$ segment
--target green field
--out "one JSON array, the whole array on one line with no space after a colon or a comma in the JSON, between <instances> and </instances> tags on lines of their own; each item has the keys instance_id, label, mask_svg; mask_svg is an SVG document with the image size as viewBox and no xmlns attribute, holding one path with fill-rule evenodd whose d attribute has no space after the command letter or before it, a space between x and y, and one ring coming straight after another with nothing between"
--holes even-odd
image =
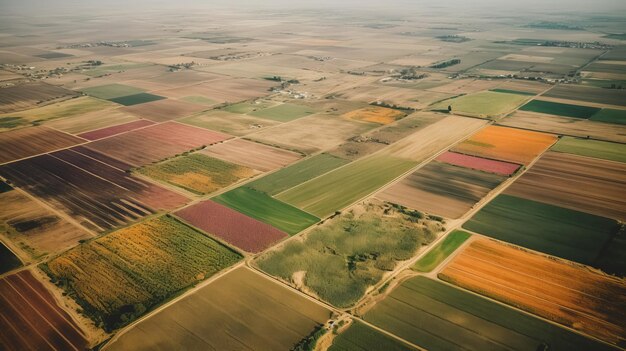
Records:
<instances>
[{"instance_id":1,"label":"green field","mask_svg":"<svg viewBox=\"0 0 626 351\"><path fill-rule=\"evenodd\" d=\"M14 255L12 251L11 251L0 241L0 274L2 274L12 270L21 266L22 264L18 257Z\"/></svg>"},{"instance_id":2,"label":"green field","mask_svg":"<svg viewBox=\"0 0 626 351\"><path fill-rule=\"evenodd\" d=\"M611 242L599 256L597 261L595 262L595 266L607 273L621 277L626 277L626 226L623 226L620 231L616 234Z\"/></svg>"},{"instance_id":3,"label":"green field","mask_svg":"<svg viewBox=\"0 0 626 351\"><path fill-rule=\"evenodd\" d=\"M581 212L503 194L498 196L484 207L467 222L462 226L466 229L531 249L584 264L593 265L605 246L609 243L619 227L618 222L610 219Z\"/></svg>"},{"instance_id":4,"label":"green field","mask_svg":"<svg viewBox=\"0 0 626 351\"><path fill-rule=\"evenodd\" d=\"M413 269L422 272L430 272L442 262L471 236L471 234L460 230L456 230L447 235L447 237L436 245L413 266Z\"/></svg>"},{"instance_id":5,"label":"green field","mask_svg":"<svg viewBox=\"0 0 626 351\"><path fill-rule=\"evenodd\" d=\"M107 100L124 96L139 94L144 92L145 90L138 88L126 85L120 84L108 84L94 87L86 88L81 91L84 93L98 98Z\"/></svg>"},{"instance_id":6,"label":"green field","mask_svg":"<svg viewBox=\"0 0 626 351\"><path fill-rule=\"evenodd\" d=\"M138 94L130 95L113 98L108 99L108 100L125 106L129 106L141 104L154 101L165 99L165 97L160 96L147 93L140 93Z\"/></svg>"},{"instance_id":7,"label":"green field","mask_svg":"<svg viewBox=\"0 0 626 351\"><path fill-rule=\"evenodd\" d=\"M254 175L255 171L249 168L221 160L199 153L195 153L190 155L177 157L160 163L147 166L138 169L139 173L154 179L172 184L197 194L207 194Z\"/></svg>"},{"instance_id":8,"label":"green field","mask_svg":"<svg viewBox=\"0 0 626 351\"><path fill-rule=\"evenodd\" d=\"M611 109L605 108L593 115L589 120L595 121L609 123L626 125L626 110L621 110Z\"/></svg>"},{"instance_id":9,"label":"green field","mask_svg":"<svg viewBox=\"0 0 626 351\"><path fill-rule=\"evenodd\" d=\"M285 103L280 105L259 110L249 113L250 115L282 122L285 122L300 118L311 114L315 112L312 108L305 106L294 104L289 103Z\"/></svg>"},{"instance_id":10,"label":"green field","mask_svg":"<svg viewBox=\"0 0 626 351\"><path fill-rule=\"evenodd\" d=\"M585 106L569 104L538 100L533 100L520 108L520 110L554 115L577 118L588 119L601 110L600 108Z\"/></svg>"},{"instance_id":11,"label":"green field","mask_svg":"<svg viewBox=\"0 0 626 351\"><path fill-rule=\"evenodd\" d=\"M254 101L242 102L233 104L223 107L222 109L228 112L240 114L247 114L259 110L263 109L268 108L275 105L275 103L270 101L256 100L258 101Z\"/></svg>"},{"instance_id":12,"label":"green field","mask_svg":"<svg viewBox=\"0 0 626 351\"><path fill-rule=\"evenodd\" d=\"M490 91L484 91L477 93L458 97L435 104L431 109L438 110L447 110L448 106L452 106L452 113L459 113L479 117L493 117L507 114L523 103L528 100L528 96L515 93L515 94Z\"/></svg>"},{"instance_id":13,"label":"green field","mask_svg":"<svg viewBox=\"0 0 626 351\"><path fill-rule=\"evenodd\" d=\"M315 228L307 234L304 240L290 241L281 248L268 253L257 260L258 266L268 273L288 281L297 286L303 285L323 299L338 307L347 307L357 302L363 295L367 288L381 280L384 273L394 269L399 261L407 260L414 256L422 246L432 242L443 229L442 223L429 219L419 212L411 212L377 201L361 204Z\"/></svg>"},{"instance_id":14,"label":"green field","mask_svg":"<svg viewBox=\"0 0 626 351\"><path fill-rule=\"evenodd\" d=\"M245 185L254 189L274 195L291 188L348 163L349 161L327 154L319 154L270 174Z\"/></svg>"},{"instance_id":15,"label":"green field","mask_svg":"<svg viewBox=\"0 0 626 351\"><path fill-rule=\"evenodd\" d=\"M374 351L378 350L391 351L397 351L414 350L413 348L389 336L369 327L365 324L355 320L346 330L335 337L332 346L327 350L332 351Z\"/></svg>"},{"instance_id":16,"label":"green field","mask_svg":"<svg viewBox=\"0 0 626 351\"><path fill-rule=\"evenodd\" d=\"M343 167L325 174L310 181L279 194L276 198L300 208L321 218L325 217L353 203L378 189L417 165L417 163L412 161L383 155L375 155L355 161Z\"/></svg>"},{"instance_id":17,"label":"green field","mask_svg":"<svg viewBox=\"0 0 626 351\"><path fill-rule=\"evenodd\" d=\"M516 94L520 95L533 96L537 95L536 93L520 91L516 90L505 89L495 88L497 89L492 89L489 91L501 93Z\"/></svg>"},{"instance_id":18,"label":"green field","mask_svg":"<svg viewBox=\"0 0 626 351\"><path fill-rule=\"evenodd\" d=\"M376 304L363 318L368 321L408 341L432 351L449 350L548 350L540 347L543 343L549 345L549 351L591 350L601 351L618 349L585 337L534 317L454 287L421 276L410 279L403 283L382 301Z\"/></svg>"},{"instance_id":19,"label":"green field","mask_svg":"<svg viewBox=\"0 0 626 351\"><path fill-rule=\"evenodd\" d=\"M208 106L212 105L217 104L217 102L211 99L207 98L203 96L187 96L180 99L181 100L187 102L203 105L208 105Z\"/></svg>"},{"instance_id":20,"label":"green field","mask_svg":"<svg viewBox=\"0 0 626 351\"><path fill-rule=\"evenodd\" d=\"M245 187L239 187L211 199L217 202L236 210L251 217L271 225L291 235L295 234L319 221L317 217L302 211L288 204L277 200L262 192Z\"/></svg>"},{"instance_id":21,"label":"green field","mask_svg":"<svg viewBox=\"0 0 626 351\"><path fill-rule=\"evenodd\" d=\"M553 151L568 153L620 162L626 162L626 145L624 144L602 141L586 139L582 139L565 136L560 139L551 149Z\"/></svg>"}]
</instances>

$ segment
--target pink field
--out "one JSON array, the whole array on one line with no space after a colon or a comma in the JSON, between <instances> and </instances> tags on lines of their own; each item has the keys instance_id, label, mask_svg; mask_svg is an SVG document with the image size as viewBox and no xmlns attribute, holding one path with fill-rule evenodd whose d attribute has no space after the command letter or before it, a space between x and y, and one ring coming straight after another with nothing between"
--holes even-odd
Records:
<instances>
[{"instance_id":1,"label":"pink field","mask_svg":"<svg viewBox=\"0 0 626 351\"><path fill-rule=\"evenodd\" d=\"M91 131L80 134L78 136L88 140L95 140L104 138L143 127L155 124L154 122L147 120L137 120L131 122L104 128Z\"/></svg>"},{"instance_id":2,"label":"pink field","mask_svg":"<svg viewBox=\"0 0 626 351\"><path fill-rule=\"evenodd\" d=\"M222 205L208 200L180 210L174 214L190 223L192 225L220 238L229 243L248 252L255 253L259 252L270 246L270 245L287 236L287 234L267 224L263 223Z\"/></svg>"},{"instance_id":3,"label":"pink field","mask_svg":"<svg viewBox=\"0 0 626 351\"><path fill-rule=\"evenodd\" d=\"M493 160L472 156L451 152L447 152L436 158L436 161L443 162L454 165L496 174L508 176L516 172L520 165L506 162Z\"/></svg>"}]
</instances>

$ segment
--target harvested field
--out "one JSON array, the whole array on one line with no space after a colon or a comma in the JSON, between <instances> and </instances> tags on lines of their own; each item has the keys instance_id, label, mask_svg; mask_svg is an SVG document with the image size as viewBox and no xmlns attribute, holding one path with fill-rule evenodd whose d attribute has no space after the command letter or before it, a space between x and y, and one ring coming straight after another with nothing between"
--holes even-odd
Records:
<instances>
[{"instance_id":1,"label":"harvested field","mask_svg":"<svg viewBox=\"0 0 626 351\"><path fill-rule=\"evenodd\" d=\"M100 129L137 120L139 119L132 115L125 113L119 108L111 108L102 110L78 115L46 122L45 125L68 133L77 134L93 130Z\"/></svg>"},{"instance_id":2,"label":"harvested field","mask_svg":"<svg viewBox=\"0 0 626 351\"><path fill-rule=\"evenodd\" d=\"M263 172L272 170L286 166L300 159L302 155L293 152L245 140L238 139L211 146L202 151L202 153L227 161L246 166Z\"/></svg>"},{"instance_id":3,"label":"harvested field","mask_svg":"<svg viewBox=\"0 0 626 351\"><path fill-rule=\"evenodd\" d=\"M152 317L139 323L110 344L110 350L152 350L160 348L169 350L181 348L203 350L232 350L237 349L260 350L290 350L293 346L313 332L315 328L324 323L330 316L329 310L298 295L278 284L246 268L242 267L232 271L210 284L161 311Z\"/></svg>"},{"instance_id":4,"label":"harvested field","mask_svg":"<svg viewBox=\"0 0 626 351\"><path fill-rule=\"evenodd\" d=\"M503 89L517 91L535 95L541 93L551 87L551 85L545 83L539 82L528 81L518 80L511 80L498 85L496 89Z\"/></svg>"},{"instance_id":5,"label":"harvested field","mask_svg":"<svg viewBox=\"0 0 626 351\"><path fill-rule=\"evenodd\" d=\"M358 135L377 126L374 124L367 124L350 121L333 116L315 115L306 117L301 118L288 124L279 126L250 135L249 138L271 145L276 145L287 149L296 150L309 154L318 151L331 148L338 145L351 137Z\"/></svg>"},{"instance_id":6,"label":"harvested field","mask_svg":"<svg viewBox=\"0 0 626 351\"><path fill-rule=\"evenodd\" d=\"M291 204L317 216L323 218L341 209L370 194L417 165L417 162L389 156L376 154L356 161L278 194L275 198Z\"/></svg>"},{"instance_id":7,"label":"harvested field","mask_svg":"<svg viewBox=\"0 0 626 351\"><path fill-rule=\"evenodd\" d=\"M318 218L288 204L275 199L266 194L244 186L232 190L213 198L214 201L273 226L291 235L295 234L318 222Z\"/></svg>"},{"instance_id":8,"label":"harvested field","mask_svg":"<svg viewBox=\"0 0 626 351\"><path fill-rule=\"evenodd\" d=\"M300 105L289 103L284 103L277 106L275 106L250 112L250 115L258 117L277 121L282 122L286 122L307 116L316 112L308 106Z\"/></svg>"},{"instance_id":9,"label":"harvested field","mask_svg":"<svg viewBox=\"0 0 626 351\"><path fill-rule=\"evenodd\" d=\"M347 330L334 337L332 344L328 350L331 351L360 351L374 350L397 351L407 351L415 349L407 345L360 322L354 321Z\"/></svg>"},{"instance_id":10,"label":"harvested field","mask_svg":"<svg viewBox=\"0 0 626 351\"><path fill-rule=\"evenodd\" d=\"M129 95L118 97L107 99L110 101L126 106L132 106L165 99L165 97L147 93L141 93L137 94Z\"/></svg>"},{"instance_id":11,"label":"harvested field","mask_svg":"<svg viewBox=\"0 0 626 351\"><path fill-rule=\"evenodd\" d=\"M30 271L26 270L0 279L0 325L2 329L2 338L0 338L0 348L7 350L86 350L90 347L84 333L76 322L58 305L53 296L33 275Z\"/></svg>"},{"instance_id":12,"label":"harvested field","mask_svg":"<svg viewBox=\"0 0 626 351\"><path fill-rule=\"evenodd\" d=\"M0 242L0 275L22 266L22 262L4 243Z\"/></svg>"},{"instance_id":13,"label":"harvested field","mask_svg":"<svg viewBox=\"0 0 626 351\"><path fill-rule=\"evenodd\" d=\"M375 106L369 106L364 108L353 111L347 113L342 115L342 117L354 120L376 123L384 125L392 123L401 118L406 116L406 114L398 110L383 107Z\"/></svg>"},{"instance_id":14,"label":"harvested field","mask_svg":"<svg viewBox=\"0 0 626 351\"><path fill-rule=\"evenodd\" d=\"M431 162L375 196L379 199L429 213L449 218L460 218L484 197L506 179L505 177L439 162Z\"/></svg>"},{"instance_id":15,"label":"harvested field","mask_svg":"<svg viewBox=\"0 0 626 351\"><path fill-rule=\"evenodd\" d=\"M98 231L108 230L126 224L160 209L169 209L177 207L188 201L183 196L152 184L129 176L124 170L131 166L81 146L74 148L60 151L0 166L0 175L12 181L12 183L66 213L88 228Z\"/></svg>"},{"instance_id":16,"label":"harvested field","mask_svg":"<svg viewBox=\"0 0 626 351\"><path fill-rule=\"evenodd\" d=\"M509 176L516 172L520 167L520 165L512 163L505 162L487 159L453 152L446 152L437 157L435 160L453 165L490 173L492 173L504 176Z\"/></svg>"},{"instance_id":17,"label":"harvested field","mask_svg":"<svg viewBox=\"0 0 626 351\"><path fill-rule=\"evenodd\" d=\"M3 205L0 209L0 230L7 238L29 256L23 259L37 258L47 254L53 254L69 248L77 244L81 240L91 238L92 234L72 224L65 219L60 217L50 210L16 190L0 193L0 201Z\"/></svg>"},{"instance_id":18,"label":"harvested field","mask_svg":"<svg viewBox=\"0 0 626 351\"><path fill-rule=\"evenodd\" d=\"M626 145L622 144L608 142L595 140L583 139L568 137L563 137L550 149L553 151L567 153L613 161L626 163Z\"/></svg>"},{"instance_id":19,"label":"harvested field","mask_svg":"<svg viewBox=\"0 0 626 351\"><path fill-rule=\"evenodd\" d=\"M613 162L565 153L549 152L544 155L512 185L506 189L505 193L511 195L605 217L626 221L626 163Z\"/></svg>"},{"instance_id":20,"label":"harvested field","mask_svg":"<svg viewBox=\"0 0 626 351\"><path fill-rule=\"evenodd\" d=\"M429 219L422 214L409 211L374 200L356 206L310 231L300 240L291 240L278 249L262 254L255 262L261 269L282 279L297 288L314 295L339 307L348 307L357 302L370 286L380 281L385 273L394 269L398 262L407 260L414 256L421 248L434 240L438 232L443 231L443 223Z\"/></svg>"},{"instance_id":21,"label":"harvested field","mask_svg":"<svg viewBox=\"0 0 626 351\"><path fill-rule=\"evenodd\" d=\"M439 273L440 278L451 283L551 320L618 346L623 346L626 339L626 327L623 322L626 308L626 283L622 280L597 273L561 260L555 260L545 256L485 239L479 239L472 242Z\"/></svg>"},{"instance_id":22,"label":"harvested field","mask_svg":"<svg viewBox=\"0 0 626 351\"><path fill-rule=\"evenodd\" d=\"M449 100L445 100L432 106L431 109L438 110L447 110L448 106L452 106L452 113L456 113L485 118L501 116L509 113L529 99L529 96L523 95L490 91L486 91L454 98Z\"/></svg>"},{"instance_id":23,"label":"harvested field","mask_svg":"<svg viewBox=\"0 0 626 351\"><path fill-rule=\"evenodd\" d=\"M490 91L494 92L503 93L514 94L530 96L534 96L537 94L533 93L515 90L499 88L490 89Z\"/></svg>"},{"instance_id":24,"label":"harvested field","mask_svg":"<svg viewBox=\"0 0 626 351\"><path fill-rule=\"evenodd\" d=\"M233 113L242 114L249 114L258 111L270 108L277 105L275 101L260 99L255 99L257 100L237 103L228 105L222 108L222 110Z\"/></svg>"},{"instance_id":25,"label":"harvested field","mask_svg":"<svg viewBox=\"0 0 626 351\"><path fill-rule=\"evenodd\" d=\"M157 122L161 122L188 116L206 109L208 108L206 106L180 101L169 99L161 99L156 101L138 104L122 108L122 111L146 119Z\"/></svg>"},{"instance_id":26,"label":"harvested field","mask_svg":"<svg viewBox=\"0 0 626 351\"><path fill-rule=\"evenodd\" d=\"M610 244L612 238L619 228L617 221L586 213L516 197L510 195L502 194L495 198L463 225L466 229L517 245L552 255L592 266Z\"/></svg>"},{"instance_id":27,"label":"harvested field","mask_svg":"<svg viewBox=\"0 0 626 351\"><path fill-rule=\"evenodd\" d=\"M608 123L626 125L626 110L622 110L612 109L605 108L591 117L590 120L598 122L603 122Z\"/></svg>"},{"instance_id":28,"label":"harvested field","mask_svg":"<svg viewBox=\"0 0 626 351\"><path fill-rule=\"evenodd\" d=\"M227 102L232 103L252 99L269 95L271 87L276 86L276 82L271 82L266 80L256 79L237 78L233 79L224 79L214 80L210 82L198 84L191 87L195 95L199 94L202 96L221 103Z\"/></svg>"},{"instance_id":29,"label":"harvested field","mask_svg":"<svg viewBox=\"0 0 626 351\"><path fill-rule=\"evenodd\" d=\"M108 100L121 97L139 94L145 91L142 89L126 85L120 84L114 83L116 84L110 84L98 86L82 89L83 94L84 93L101 99Z\"/></svg>"},{"instance_id":30,"label":"harvested field","mask_svg":"<svg viewBox=\"0 0 626 351\"><path fill-rule=\"evenodd\" d=\"M471 237L471 234L460 230L455 230L450 233L440 242L431 248L428 253L418 260L412 268L413 269L420 272L430 272L445 260L451 254L461 246L465 241Z\"/></svg>"},{"instance_id":31,"label":"harvested field","mask_svg":"<svg viewBox=\"0 0 626 351\"><path fill-rule=\"evenodd\" d=\"M540 131L549 133L583 137L590 137L595 139L612 141L626 143L626 126L614 124L602 123L576 118L570 118L524 111L516 111L515 113L499 121L497 124L518 128Z\"/></svg>"},{"instance_id":32,"label":"harvested field","mask_svg":"<svg viewBox=\"0 0 626 351\"><path fill-rule=\"evenodd\" d=\"M40 82L35 82L31 83L27 83L0 88L0 113L5 113L14 112L36 107L42 106L60 99L67 99L78 95L76 92L59 87Z\"/></svg>"},{"instance_id":33,"label":"harvested field","mask_svg":"<svg viewBox=\"0 0 626 351\"><path fill-rule=\"evenodd\" d=\"M278 122L246 115L232 113L220 110L211 110L206 112L178 120L179 122L199 127L213 130L237 136L242 136L259 131L265 128L281 124Z\"/></svg>"},{"instance_id":34,"label":"harvested field","mask_svg":"<svg viewBox=\"0 0 626 351\"><path fill-rule=\"evenodd\" d=\"M174 122L166 122L90 143L88 147L116 158L133 166L140 166L166 158L192 149L226 140L230 137L223 134L194 127Z\"/></svg>"},{"instance_id":35,"label":"harvested field","mask_svg":"<svg viewBox=\"0 0 626 351\"><path fill-rule=\"evenodd\" d=\"M472 136L452 149L455 152L499 160L527 165L557 140L556 136L548 134L497 126L488 126Z\"/></svg>"},{"instance_id":36,"label":"harvested field","mask_svg":"<svg viewBox=\"0 0 626 351\"><path fill-rule=\"evenodd\" d=\"M382 301L376 304L365 316L365 320L393 333L404 339L429 350L455 350L459 349L482 350L536 350L547 344L554 351L588 350L607 351L617 349L608 345L544 321L535 317L493 302L482 297L419 275L404 282Z\"/></svg>"},{"instance_id":37,"label":"harvested field","mask_svg":"<svg viewBox=\"0 0 626 351\"><path fill-rule=\"evenodd\" d=\"M561 116L567 117L587 119L590 118L601 110L600 108L578 105L560 103L549 101L533 100L520 108L520 110Z\"/></svg>"},{"instance_id":38,"label":"harvested field","mask_svg":"<svg viewBox=\"0 0 626 351\"><path fill-rule=\"evenodd\" d=\"M96 140L108 137L130 131L148 126L154 124L154 122L147 120L140 119L135 121L95 130L83 133L78 135L80 137L84 139L91 140Z\"/></svg>"},{"instance_id":39,"label":"harvested field","mask_svg":"<svg viewBox=\"0 0 626 351\"><path fill-rule=\"evenodd\" d=\"M146 166L138 169L139 173L151 178L177 186L194 193L201 195L210 193L235 183L243 179L251 177L257 173L252 169L211 157L205 155L200 153L194 153L186 156L181 156L159 163Z\"/></svg>"},{"instance_id":40,"label":"harvested field","mask_svg":"<svg viewBox=\"0 0 626 351\"><path fill-rule=\"evenodd\" d=\"M324 153L317 155L265 176L252 182L246 184L246 186L266 193L270 195L274 195L314 178L348 163L349 161Z\"/></svg>"},{"instance_id":41,"label":"harvested field","mask_svg":"<svg viewBox=\"0 0 626 351\"><path fill-rule=\"evenodd\" d=\"M161 216L114 232L75 248L41 266L54 282L66 291L84 310L87 315L109 332L129 323L173 295L207 278L240 260L241 256L201 233L168 216Z\"/></svg>"},{"instance_id":42,"label":"harvested field","mask_svg":"<svg viewBox=\"0 0 626 351\"><path fill-rule=\"evenodd\" d=\"M84 142L84 140L65 133L44 127L31 127L12 131L0 132L0 164L5 163L40 154L72 146Z\"/></svg>"},{"instance_id":43,"label":"harvested field","mask_svg":"<svg viewBox=\"0 0 626 351\"><path fill-rule=\"evenodd\" d=\"M596 103L621 106L626 106L626 91L617 89L605 89L576 85L558 85L543 95L544 96L552 98L564 99L578 101L586 101Z\"/></svg>"},{"instance_id":44,"label":"harvested field","mask_svg":"<svg viewBox=\"0 0 626 351\"><path fill-rule=\"evenodd\" d=\"M208 233L217 237L226 242L247 252L256 253L264 250L274 243L288 236L287 234L277 229L270 225L247 216L220 204L207 200L183 209L174 214L192 225Z\"/></svg>"}]
</instances>

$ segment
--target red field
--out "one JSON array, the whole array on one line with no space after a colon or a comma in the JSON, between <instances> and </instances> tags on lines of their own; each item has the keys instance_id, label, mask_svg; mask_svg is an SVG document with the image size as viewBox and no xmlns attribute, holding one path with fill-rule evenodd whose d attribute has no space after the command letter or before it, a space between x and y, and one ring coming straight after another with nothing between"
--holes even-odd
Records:
<instances>
[{"instance_id":1,"label":"red field","mask_svg":"<svg viewBox=\"0 0 626 351\"><path fill-rule=\"evenodd\" d=\"M104 153L134 166L140 166L166 158L205 145L213 144L231 138L228 135L175 122L167 122L162 124L156 125L115 136L90 143L88 147L94 150Z\"/></svg>"},{"instance_id":2,"label":"red field","mask_svg":"<svg viewBox=\"0 0 626 351\"><path fill-rule=\"evenodd\" d=\"M468 155L451 152L446 152L435 159L438 161L454 165L496 174L508 176L516 172L520 165L506 162L487 159Z\"/></svg>"},{"instance_id":3,"label":"red field","mask_svg":"<svg viewBox=\"0 0 626 351\"><path fill-rule=\"evenodd\" d=\"M0 133L0 163L4 163L31 156L75 145L85 141L68 134L44 127L31 127Z\"/></svg>"},{"instance_id":4,"label":"red field","mask_svg":"<svg viewBox=\"0 0 626 351\"><path fill-rule=\"evenodd\" d=\"M87 350L87 340L78 326L65 311L58 306L53 297L40 282L35 279L30 271L23 271L0 279L0 350Z\"/></svg>"},{"instance_id":5,"label":"red field","mask_svg":"<svg viewBox=\"0 0 626 351\"><path fill-rule=\"evenodd\" d=\"M187 199L183 196L150 183L129 176L124 170L130 166L80 146L0 166L0 175L12 181L12 183L64 211L86 226L98 231L106 230L127 224L146 215L151 214L158 209L171 209L185 203Z\"/></svg>"},{"instance_id":6,"label":"red field","mask_svg":"<svg viewBox=\"0 0 626 351\"><path fill-rule=\"evenodd\" d=\"M220 238L227 242L248 252L256 253L261 251L268 247L273 243L287 236L287 234L269 225L251 218L229 208L209 200L208 200L178 211L175 214L194 226Z\"/></svg>"},{"instance_id":7,"label":"red field","mask_svg":"<svg viewBox=\"0 0 626 351\"><path fill-rule=\"evenodd\" d=\"M140 128L155 124L154 122L147 120L138 120L130 122L113 126L95 130L83 133L78 135L80 137L89 140L95 140L104 138L119 134L125 132L131 131Z\"/></svg>"}]
</instances>

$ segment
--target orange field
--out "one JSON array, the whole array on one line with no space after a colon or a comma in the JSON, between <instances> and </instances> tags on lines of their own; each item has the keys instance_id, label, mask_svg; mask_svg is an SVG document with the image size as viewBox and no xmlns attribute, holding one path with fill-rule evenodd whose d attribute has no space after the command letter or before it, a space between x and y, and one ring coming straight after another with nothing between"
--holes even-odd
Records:
<instances>
[{"instance_id":1,"label":"orange field","mask_svg":"<svg viewBox=\"0 0 626 351\"><path fill-rule=\"evenodd\" d=\"M350 119L382 124L384 125L392 123L397 120L405 116L403 112L396 110L388 108L376 106L369 106L364 108L363 108L349 112L344 114L343 117Z\"/></svg>"},{"instance_id":2,"label":"orange field","mask_svg":"<svg viewBox=\"0 0 626 351\"><path fill-rule=\"evenodd\" d=\"M485 239L477 239L466 247L439 275L441 279L530 312L611 343L623 346L626 339L625 313L626 309L626 282L620 279L597 273L583 266L578 266L566 261L530 252L522 249Z\"/></svg>"},{"instance_id":3,"label":"orange field","mask_svg":"<svg viewBox=\"0 0 626 351\"><path fill-rule=\"evenodd\" d=\"M549 147L558 139L555 135L498 126L490 126L480 131L454 148L453 151L488 158L524 164L528 164Z\"/></svg>"}]
</instances>

